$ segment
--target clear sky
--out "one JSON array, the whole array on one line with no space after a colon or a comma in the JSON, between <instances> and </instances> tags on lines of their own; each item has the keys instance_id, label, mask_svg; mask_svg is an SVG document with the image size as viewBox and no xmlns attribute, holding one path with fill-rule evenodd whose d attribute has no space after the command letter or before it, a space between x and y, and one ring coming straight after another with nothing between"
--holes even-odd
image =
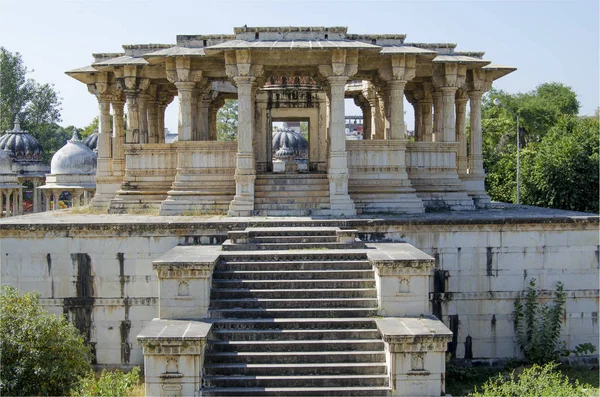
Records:
<instances>
[{"instance_id":1,"label":"clear sky","mask_svg":"<svg viewBox=\"0 0 600 397\"><path fill-rule=\"evenodd\" d=\"M578 95L582 114L591 115L599 105L599 0L543 1L367 1L255 1L101 0L90 1L80 0L0 0L0 44L12 52L20 52L28 68L36 70L29 75L41 83L53 83L62 98L62 125L86 126L97 115L97 102L83 84L65 75L64 71L91 64L91 54L98 52L120 52L122 44L159 43L175 43L176 34L232 34L234 26L347 26L350 33L407 33L407 42L457 42L459 51L486 51L485 59L504 65L518 67L517 71L497 81L496 87L512 93L530 91L543 82L558 81L573 88ZM177 110L174 102L168 109L166 127L174 131L177 125ZM407 123L412 121L412 111L407 111Z\"/></svg>"}]
</instances>

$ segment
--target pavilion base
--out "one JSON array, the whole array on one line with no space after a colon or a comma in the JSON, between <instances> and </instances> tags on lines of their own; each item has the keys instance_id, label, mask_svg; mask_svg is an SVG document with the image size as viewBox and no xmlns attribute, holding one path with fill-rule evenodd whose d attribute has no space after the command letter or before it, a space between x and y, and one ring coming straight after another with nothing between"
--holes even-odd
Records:
<instances>
[{"instance_id":1,"label":"pavilion base","mask_svg":"<svg viewBox=\"0 0 600 397\"><path fill-rule=\"evenodd\" d=\"M472 198L476 208L481 209L491 208L491 201L485 190L485 175L480 175L469 174L460 177L463 181L463 185L467 194Z\"/></svg>"},{"instance_id":2,"label":"pavilion base","mask_svg":"<svg viewBox=\"0 0 600 397\"><path fill-rule=\"evenodd\" d=\"M120 181L103 182L97 179L96 182L96 190L95 194L90 203L90 207L94 209L107 210L110 206L111 200L113 200L121 186Z\"/></svg>"}]
</instances>

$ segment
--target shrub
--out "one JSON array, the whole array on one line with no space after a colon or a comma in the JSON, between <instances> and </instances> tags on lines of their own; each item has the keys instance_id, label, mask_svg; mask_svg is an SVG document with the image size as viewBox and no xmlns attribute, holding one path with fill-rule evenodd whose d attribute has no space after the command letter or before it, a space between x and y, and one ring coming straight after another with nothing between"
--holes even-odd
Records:
<instances>
[{"instance_id":1,"label":"shrub","mask_svg":"<svg viewBox=\"0 0 600 397\"><path fill-rule=\"evenodd\" d=\"M80 397L97 396L116 396L120 397L129 395L132 389L138 384L140 376L139 375L140 372L139 367L134 367L130 373L124 373L119 370L109 371L103 370L100 377L96 378L95 373L90 370L87 375L81 379L79 384L76 389L71 391L71 395Z\"/></svg>"},{"instance_id":2,"label":"shrub","mask_svg":"<svg viewBox=\"0 0 600 397\"><path fill-rule=\"evenodd\" d=\"M549 363L542 366L535 364L531 367L524 370L520 375L515 376L515 370L508 376L498 375L497 377L489 379L480 389L476 387L473 397L495 397L514 396L525 397L529 396L534 397L542 397L546 396L557 397L564 397L593 395L594 391L586 389L576 379L574 383L570 383L568 378L556 369L557 363Z\"/></svg>"},{"instance_id":3,"label":"shrub","mask_svg":"<svg viewBox=\"0 0 600 397\"><path fill-rule=\"evenodd\" d=\"M11 286L2 286L0 294L0 360L2 365L0 369L0 394L15 396L46 395L66 395L79 379L90 370L90 349L84 343L84 339L76 328L63 316L58 316L49 313L39 305L39 294L35 292L23 293Z\"/></svg>"}]
</instances>

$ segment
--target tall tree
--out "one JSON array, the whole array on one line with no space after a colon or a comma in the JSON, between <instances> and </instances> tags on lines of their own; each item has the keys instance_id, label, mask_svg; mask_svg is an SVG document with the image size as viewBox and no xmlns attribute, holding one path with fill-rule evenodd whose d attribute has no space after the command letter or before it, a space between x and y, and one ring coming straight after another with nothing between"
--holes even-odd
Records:
<instances>
[{"instance_id":1,"label":"tall tree","mask_svg":"<svg viewBox=\"0 0 600 397\"><path fill-rule=\"evenodd\" d=\"M61 100L51 84L40 84L30 78L26 78L29 71L24 64L21 56L18 52L13 54L4 47L0 47L0 127L2 131L12 129L15 116L19 117L22 128L26 130L40 142L46 151L43 159L47 159L65 143L63 142L56 146L51 133L55 132L54 124L60 121L60 110Z\"/></svg>"},{"instance_id":2,"label":"tall tree","mask_svg":"<svg viewBox=\"0 0 600 397\"><path fill-rule=\"evenodd\" d=\"M586 211L597 211L598 193L597 172L598 168L597 129L590 121L584 122L577 117L579 106L576 93L570 88L558 83L546 83L527 93L510 94L494 89L484 99L482 110L482 118L484 165L487 174L486 187L491 199L506 202L516 202L516 181L517 123L515 115L519 115L521 156L521 202L525 204ZM495 98L499 98L506 108L492 104ZM585 203L590 200L596 201L596 206ZM596 147L592 143L592 136L596 136ZM589 171L597 173L595 178ZM574 183L561 183L570 180ZM583 191L592 194L586 196Z\"/></svg>"}]
</instances>

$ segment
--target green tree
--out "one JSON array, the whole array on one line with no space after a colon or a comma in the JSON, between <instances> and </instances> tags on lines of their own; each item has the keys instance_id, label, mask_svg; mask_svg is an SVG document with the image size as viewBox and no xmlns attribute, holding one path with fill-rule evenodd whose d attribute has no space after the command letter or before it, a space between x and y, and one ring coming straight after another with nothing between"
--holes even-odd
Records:
<instances>
[{"instance_id":1,"label":"green tree","mask_svg":"<svg viewBox=\"0 0 600 397\"><path fill-rule=\"evenodd\" d=\"M512 113L519 115L520 133L520 144L522 151L522 163L521 188L527 192L522 191L521 200L523 204L550 206L575 209L583 207L576 203L556 205L557 200L542 200L540 190L553 184L542 181L541 177L533 180L534 173L524 169L526 164L536 163L537 148L545 138L564 117L575 117L580 109L575 92L562 84L553 82L540 85L528 93L509 94L503 91L492 89L483 101L482 116L484 166L487 175L486 188L492 199L507 202L516 202L516 172L517 130L516 119ZM559 145L558 140L554 137L546 140L545 146ZM492 104L497 97L508 109ZM575 197L566 193L561 193L561 196ZM539 188L533 189L537 183ZM554 193L546 192L546 196Z\"/></svg>"},{"instance_id":2,"label":"green tree","mask_svg":"<svg viewBox=\"0 0 600 397\"><path fill-rule=\"evenodd\" d=\"M522 171L523 179L522 192L523 202L534 205L554 208L598 213L599 209L599 147L600 121L592 117L580 118L573 116L563 116L539 144L532 145L523 152Z\"/></svg>"},{"instance_id":3,"label":"green tree","mask_svg":"<svg viewBox=\"0 0 600 397\"><path fill-rule=\"evenodd\" d=\"M76 385L80 377L85 376L91 368L90 363L90 349L86 346L80 332L64 317L48 313L39 305L39 292L22 293L13 286L4 285L0 293L0 359L2 364L0 368L0 394L15 396L50 395L67 395Z\"/></svg>"},{"instance_id":4,"label":"green tree","mask_svg":"<svg viewBox=\"0 0 600 397\"><path fill-rule=\"evenodd\" d=\"M11 53L5 47L0 47L0 126L2 131L12 129L15 116L19 117L22 128L26 130L40 142L44 148L46 153L43 159L48 160L64 143L57 147L53 145L52 135L57 129L52 125L60 121L60 110L61 100L51 84L40 84L26 75L30 72L25 66L19 53Z\"/></svg>"},{"instance_id":5,"label":"green tree","mask_svg":"<svg viewBox=\"0 0 600 397\"><path fill-rule=\"evenodd\" d=\"M237 100L226 99L224 104L217 113L217 140L222 141L233 141L237 139L238 111L238 104Z\"/></svg>"}]
</instances>

